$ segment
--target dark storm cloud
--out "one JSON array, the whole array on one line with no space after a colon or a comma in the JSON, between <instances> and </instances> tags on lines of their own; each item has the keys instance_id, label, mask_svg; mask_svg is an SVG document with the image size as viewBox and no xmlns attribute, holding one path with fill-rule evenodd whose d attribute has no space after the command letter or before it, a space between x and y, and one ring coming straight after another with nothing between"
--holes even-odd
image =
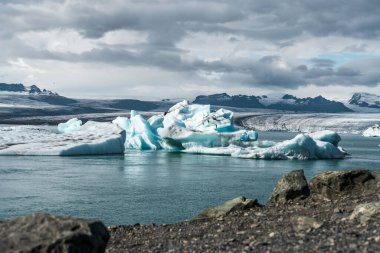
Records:
<instances>
[{"instance_id":1,"label":"dark storm cloud","mask_svg":"<svg viewBox=\"0 0 380 253\"><path fill-rule=\"evenodd\" d=\"M221 60L210 62L201 59L183 60L187 50L176 45L191 32L204 32L208 34L221 34L235 41L242 39L265 41L280 48L290 46L300 37L306 35L316 38L333 35L347 38L377 40L380 36L380 2L373 0L362 1L356 0L324 0L306 1L302 0L284 1L271 0L263 1L239 0L233 1L100 1L5 1L0 3L0 38L5 48L0 55L4 59L21 57L35 59L50 59L68 62L89 62L133 66L152 66L171 71L190 72L214 72L222 74L221 79L237 84L270 87L295 88L312 83L320 85L339 84L357 84L371 86L377 85L380 79L378 74L372 72L373 66L380 66L377 60L369 66L367 61L354 61L350 65L337 67L333 60L314 58L309 60L311 66L286 67L279 65L279 61L286 61L279 55L272 55L257 59L252 59L241 62ZM29 47L16 37L20 34L31 31L48 31L54 29L70 29L76 31L86 38L94 39L103 37L108 32L122 30L133 30L147 33L147 41L141 44L139 50L99 44L100 47L84 53L61 53Z\"/></svg>"}]
</instances>

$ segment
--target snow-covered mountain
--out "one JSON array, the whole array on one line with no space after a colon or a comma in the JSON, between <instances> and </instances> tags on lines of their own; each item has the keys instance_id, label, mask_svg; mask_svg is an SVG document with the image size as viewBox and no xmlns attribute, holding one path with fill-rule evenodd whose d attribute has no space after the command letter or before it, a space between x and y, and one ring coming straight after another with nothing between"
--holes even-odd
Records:
<instances>
[{"instance_id":1,"label":"snow-covered mountain","mask_svg":"<svg viewBox=\"0 0 380 253\"><path fill-rule=\"evenodd\" d=\"M22 84L14 84L0 83L0 95L8 94L11 95L43 95L60 96L56 93L45 89L41 90L37 85L26 86Z\"/></svg>"},{"instance_id":2,"label":"snow-covered mountain","mask_svg":"<svg viewBox=\"0 0 380 253\"><path fill-rule=\"evenodd\" d=\"M376 95L377 94L365 93L354 93L350 100L349 99L349 104L353 105L357 105L361 107L376 108L380 108L380 96Z\"/></svg>"},{"instance_id":3,"label":"snow-covered mountain","mask_svg":"<svg viewBox=\"0 0 380 253\"><path fill-rule=\"evenodd\" d=\"M202 104L209 104L219 106L223 106L241 108L265 108L265 106L264 105L260 103L260 97L256 96L239 95L231 96L225 93L220 93L222 94L218 94L208 95L209 96L203 95L197 96L193 103Z\"/></svg>"},{"instance_id":4,"label":"snow-covered mountain","mask_svg":"<svg viewBox=\"0 0 380 253\"><path fill-rule=\"evenodd\" d=\"M280 94L275 94L260 96L253 96L239 95L231 96L225 93L217 94L206 96L197 96L193 103L207 104L243 108L262 108L286 111L313 112L324 112L329 113L348 112L352 112L352 110L346 107L343 103L326 99L322 96L302 98L298 98L292 95L286 94L278 95Z\"/></svg>"}]
</instances>

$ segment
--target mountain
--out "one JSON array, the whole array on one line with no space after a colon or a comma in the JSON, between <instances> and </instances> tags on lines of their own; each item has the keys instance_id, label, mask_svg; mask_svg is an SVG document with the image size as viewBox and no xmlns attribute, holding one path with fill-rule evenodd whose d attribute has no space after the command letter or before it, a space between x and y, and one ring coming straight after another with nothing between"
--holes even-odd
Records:
<instances>
[{"instance_id":1,"label":"mountain","mask_svg":"<svg viewBox=\"0 0 380 253\"><path fill-rule=\"evenodd\" d=\"M262 108L288 111L311 112L324 112L328 113L347 112L352 112L352 110L346 107L343 103L326 99L322 96L318 96L314 98L306 97L308 98L298 98L292 95L287 94L283 95L273 94L272 95L256 96L239 95L231 96L225 93L215 94L207 96L204 95L195 97L194 103L217 105L218 106L225 106L243 108Z\"/></svg>"},{"instance_id":2,"label":"mountain","mask_svg":"<svg viewBox=\"0 0 380 253\"><path fill-rule=\"evenodd\" d=\"M368 93L354 93L350 100L349 99L349 104L353 105L357 105L360 107L375 108L379 108L380 110L380 96L374 94Z\"/></svg>"},{"instance_id":3,"label":"mountain","mask_svg":"<svg viewBox=\"0 0 380 253\"><path fill-rule=\"evenodd\" d=\"M272 109L291 111L310 112L338 113L341 112L352 112L352 110L346 107L343 103L327 99L321 96L318 96L313 98L309 97L305 98L298 98L291 95L287 94L282 97L276 101L272 101L272 103L267 105L267 108Z\"/></svg>"},{"instance_id":4,"label":"mountain","mask_svg":"<svg viewBox=\"0 0 380 253\"><path fill-rule=\"evenodd\" d=\"M12 84L0 83L0 123L11 123L17 122L16 118L35 117L69 115L104 113L117 113L124 114L128 110L150 111L163 107L162 112L168 109L172 103L166 102L143 101L132 99L99 100L93 99L73 99L62 96L57 93L44 89L40 89L37 85L26 86L22 84ZM46 119L34 120L38 123Z\"/></svg>"},{"instance_id":5,"label":"mountain","mask_svg":"<svg viewBox=\"0 0 380 253\"><path fill-rule=\"evenodd\" d=\"M51 91L45 89L41 90L40 88L35 85L27 86L22 85L24 84L14 84L0 83L0 94L8 93L10 92L11 93L23 95L52 95L59 96L58 94Z\"/></svg>"},{"instance_id":6,"label":"mountain","mask_svg":"<svg viewBox=\"0 0 380 253\"><path fill-rule=\"evenodd\" d=\"M252 96L241 95L231 96L225 93L220 93L222 94L216 94L207 96L203 95L197 96L193 103L202 104L208 104L220 106L236 107L241 108L264 108L264 106L259 102L260 97Z\"/></svg>"},{"instance_id":7,"label":"mountain","mask_svg":"<svg viewBox=\"0 0 380 253\"><path fill-rule=\"evenodd\" d=\"M40 104L39 106L45 107L48 105L68 105L73 104L78 102L73 99L67 98L59 95L58 93L43 89L41 90L37 85L26 86L22 84L12 84L0 83L0 95L1 101L3 105L8 101L15 107L27 107Z\"/></svg>"}]
</instances>

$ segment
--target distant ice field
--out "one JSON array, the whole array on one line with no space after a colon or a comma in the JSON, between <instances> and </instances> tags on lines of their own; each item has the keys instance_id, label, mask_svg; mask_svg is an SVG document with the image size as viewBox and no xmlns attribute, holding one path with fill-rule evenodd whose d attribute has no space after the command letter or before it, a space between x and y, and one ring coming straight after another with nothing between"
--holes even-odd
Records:
<instances>
[{"instance_id":1,"label":"distant ice field","mask_svg":"<svg viewBox=\"0 0 380 253\"><path fill-rule=\"evenodd\" d=\"M242 115L238 120L237 124L245 128L261 131L278 131L301 132L313 132L323 130L331 130L339 133L362 134L364 130L373 125L380 122L380 113L346 113L342 114L308 113L293 114L271 113L266 114L256 115Z\"/></svg>"}]
</instances>

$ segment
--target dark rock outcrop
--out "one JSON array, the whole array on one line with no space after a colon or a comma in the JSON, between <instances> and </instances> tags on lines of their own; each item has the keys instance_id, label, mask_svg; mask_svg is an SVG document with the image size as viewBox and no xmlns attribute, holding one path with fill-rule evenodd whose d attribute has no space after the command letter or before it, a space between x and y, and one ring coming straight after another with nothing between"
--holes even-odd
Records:
<instances>
[{"instance_id":1,"label":"dark rock outcrop","mask_svg":"<svg viewBox=\"0 0 380 253\"><path fill-rule=\"evenodd\" d=\"M93 253L104 252L107 243L109 239L109 234L106 227L99 221L92 221L67 217L54 216L42 213L37 213L30 215L21 217L0 223L0 252L89 252Z\"/></svg>"},{"instance_id":2,"label":"dark rock outcrop","mask_svg":"<svg viewBox=\"0 0 380 253\"><path fill-rule=\"evenodd\" d=\"M318 197L329 199L335 199L339 197L353 195L358 195L376 193L380 188L380 171L358 170L354 170L350 171L334 171L326 172L319 174L312 178L310 182L310 189L312 194Z\"/></svg>"},{"instance_id":3,"label":"dark rock outcrop","mask_svg":"<svg viewBox=\"0 0 380 253\"><path fill-rule=\"evenodd\" d=\"M306 179L304 175L304 170L295 170L282 177L278 182L272 193L272 194L268 202L271 203L284 203L290 200L302 199L307 198L310 194L310 190Z\"/></svg>"},{"instance_id":4,"label":"dark rock outcrop","mask_svg":"<svg viewBox=\"0 0 380 253\"><path fill-rule=\"evenodd\" d=\"M248 199L244 197L237 197L222 204L218 206L206 209L199 214L194 218L194 220L203 219L213 218L217 218L225 216L234 211L238 210L242 210L249 209L249 208L261 206L258 202L258 200L256 199Z\"/></svg>"}]
</instances>

